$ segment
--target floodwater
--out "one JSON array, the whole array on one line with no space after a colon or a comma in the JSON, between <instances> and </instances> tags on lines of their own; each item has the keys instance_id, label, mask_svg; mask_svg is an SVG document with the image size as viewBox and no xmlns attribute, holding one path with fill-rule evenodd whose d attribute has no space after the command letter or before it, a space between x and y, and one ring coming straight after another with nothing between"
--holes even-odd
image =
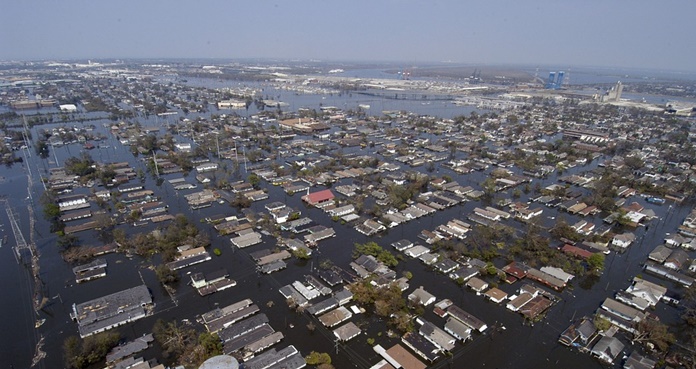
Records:
<instances>
[{"instance_id":1,"label":"floodwater","mask_svg":"<svg viewBox=\"0 0 696 369\"><path fill-rule=\"evenodd\" d=\"M420 93L405 91L370 90L349 93L345 92L318 94L305 94L279 88L274 85L264 83L242 82L204 78L189 78L186 83L188 86L214 88L253 88L259 90L262 97L289 105L281 107L282 111L296 111L301 108L317 109L331 106L346 110L350 109L355 110L361 109L369 115L376 116L382 116L382 111L407 111L420 115L427 115L450 119L462 115L468 116L472 112L483 113L487 111L471 106L456 105L452 103L453 98L446 95L433 95L429 93ZM233 112L243 116L249 116L259 112L253 103L248 110L218 110L218 114Z\"/></svg>"},{"instance_id":2,"label":"floodwater","mask_svg":"<svg viewBox=\"0 0 696 369\"><path fill-rule=\"evenodd\" d=\"M14 240L5 211L0 212L3 234L9 235L8 243L0 248L0 281L4 295L0 305L5 321L6 332L0 339L0 360L6 367L25 368L30 366L36 343L43 336L46 356L36 367L53 368L62 366L62 343L66 337L77 334L77 325L68 318L72 305L144 283L152 293L156 306L154 315L117 329L124 338L131 339L149 332L157 319L195 322L197 316L212 309L250 297L269 317L271 326L286 336L278 346L294 345L305 355L311 351L330 352L336 368L368 368L381 360L367 343L368 336L387 349L399 340L386 337L386 324L370 314L354 316L351 320L363 328L364 333L346 344L335 344L333 334L312 317L291 311L277 289L311 273L324 258L348 270L354 243L374 241L391 250L390 243L405 238L417 243L417 236L423 228L431 230L453 218L464 219L478 203L468 202L394 228L377 237L367 237L353 230L351 226L333 222L320 210L306 207L300 200L300 194L286 195L280 188L262 183L269 191L270 198L252 205L252 211L264 213L263 205L273 201L283 201L323 225L334 227L338 236L321 242L310 261L289 260L287 269L268 275L258 275L249 252L276 247L274 238L264 235L264 243L240 250L232 247L227 237L218 237L211 226L199 221L213 214L235 215L238 211L226 204L215 204L211 207L193 211L187 208L183 195L200 189L176 192L166 181L158 188L149 174L144 184L170 205L169 213L183 213L212 238L212 246L222 249L222 255L207 262L183 269L174 300L162 288L150 266L159 263L158 258L146 259L118 254L106 255L108 276L76 286L70 265L62 261L55 245L56 237L48 232L48 225L41 217L41 208L38 201L42 188L38 175L56 166L53 150L48 160L31 155L26 163L0 169L0 175L5 178L0 188L17 215L25 238L29 240L28 206L34 206L37 217L35 238L40 256L42 290L50 303L36 315L32 308L29 272L16 262L11 250ZM452 357L435 362L432 368L537 368L541 367L598 368L603 367L588 355L562 346L555 341L573 319L592 314L605 298L628 286L632 277L640 274L677 292L679 287L640 272L641 264L652 249L661 242L667 232L674 232L693 204L667 204L660 206L645 203L642 198L634 197L629 201L637 201L656 212L660 219L636 230L637 242L624 254L611 253L607 258L605 274L591 283L574 282L564 291L556 294L562 300L551 308L546 318L532 326L523 324L522 317L488 301L415 260L405 257L396 269L398 273L409 270L414 275L406 294L421 285L439 299L448 298L489 325L507 328L501 331L491 329L484 335L475 334L473 341L458 345ZM188 272L208 272L225 267L237 283L236 287L202 298L187 284ZM110 135L108 141L99 144L111 146L88 152L97 161L128 161L136 168L144 168L144 164ZM433 174L449 175L462 184L478 188L486 173L477 172L467 175L459 175L439 166ZM81 152L81 145L53 147L59 164ZM655 312L666 322L676 322L677 309L659 304ZM100 245L93 230L78 233L84 245ZM548 226L554 222L549 217L558 217L557 210L544 208L543 220ZM442 327L444 320L434 315L429 306L424 318ZM147 359L160 356L155 346L137 355ZM598 160L586 166L569 169L566 174L582 172L596 167ZM33 174L32 198L27 199L27 169ZM522 284L499 286L510 295ZM130 233L152 230L154 225L128 229ZM543 187L556 181L556 175L539 181ZM41 327L34 329L35 318L47 319ZM563 214L568 223L573 224L579 217ZM312 333L306 327L311 320L318 328ZM516 221L508 220L505 224L521 227ZM195 184L194 172L186 180ZM164 179L176 178L181 174L169 174ZM78 189L74 193L88 193L88 189ZM351 178L334 185L351 183ZM101 121L93 122L102 131ZM238 178L246 178L247 173L241 173ZM602 219L593 220L598 226Z\"/></svg>"}]
</instances>

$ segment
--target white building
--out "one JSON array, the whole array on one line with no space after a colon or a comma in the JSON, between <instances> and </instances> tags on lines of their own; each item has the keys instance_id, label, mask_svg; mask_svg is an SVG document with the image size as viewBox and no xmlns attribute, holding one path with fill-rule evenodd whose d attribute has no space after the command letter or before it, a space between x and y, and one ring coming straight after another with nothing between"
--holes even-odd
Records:
<instances>
[{"instance_id":1,"label":"white building","mask_svg":"<svg viewBox=\"0 0 696 369\"><path fill-rule=\"evenodd\" d=\"M58 106L61 112L65 112L70 113L78 111L76 105L72 104L63 104Z\"/></svg>"},{"instance_id":2,"label":"white building","mask_svg":"<svg viewBox=\"0 0 696 369\"><path fill-rule=\"evenodd\" d=\"M627 248L635 239L635 235L632 233L627 232L619 235L616 235L612 240L612 245L615 246L623 248Z\"/></svg>"}]
</instances>

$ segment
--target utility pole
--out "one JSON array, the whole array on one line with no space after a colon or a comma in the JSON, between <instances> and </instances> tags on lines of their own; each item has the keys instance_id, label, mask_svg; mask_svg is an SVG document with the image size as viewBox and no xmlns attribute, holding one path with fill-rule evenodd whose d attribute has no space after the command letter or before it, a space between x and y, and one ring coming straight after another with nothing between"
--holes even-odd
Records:
<instances>
[{"instance_id":1,"label":"utility pole","mask_svg":"<svg viewBox=\"0 0 696 369\"><path fill-rule=\"evenodd\" d=\"M51 151L52 151L54 155L54 159L57 167L60 167L56 152L54 146L53 142L51 140Z\"/></svg>"},{"instance_id":2,"label":"utility pole","mask_svg":"<svg viewBox=\"0 0 696 369\"><path fill-rule=\"evenodd\" d=\"M26 148L22 150L23 156L24 154L24 159L27 164L26 168L27 170L28 192L28 198L32 204L33 207L33 201L32 192L33 182L32 171L31 173L30 163L27 158L27 154L28 148Z\"/></svg>"},{"instance_id":3,"label":"utility pole","mask_svg":"<svg viewBox=\"0 0 696 369\"><path fill-rule=\"evenodd\" d=\"M248 173L247 162L246 154L244 145L243 147L244 163L245 173Z\"/></svg>"},{"instance_id":4,"label":"utility pole","mask_svg":"<svg viewBox=\"0 0 696 369\"><path fill-rule=\"evenodd\" d=\"M158 178L160 177L158 169L157 161L156 156L154 150L153 151L153 160L156 172L156 174Z\"/></svg>"},{"instance_id":5,"label":"utility pole","mask_svg":"<svg viewBox=\"0 0 696 369\"><path fill-rule=\"evenodd\" d=\"M28 136L28 126L26 120L26 118L24 114L22 114L23 122L23 127L24 129L22 133L24 142L24 144L27 148L29 147ZM29 156L31 156L31 153L29 153Z\"/></svg>"}]
</instances>

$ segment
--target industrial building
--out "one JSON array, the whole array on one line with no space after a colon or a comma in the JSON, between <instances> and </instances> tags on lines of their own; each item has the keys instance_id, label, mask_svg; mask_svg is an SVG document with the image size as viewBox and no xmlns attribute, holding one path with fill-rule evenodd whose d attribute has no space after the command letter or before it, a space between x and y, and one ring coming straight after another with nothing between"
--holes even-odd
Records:
<instances>
[{"instance_id":1,"label":"industrial building","mask_svg":"<svg viewBox=\"0 0 696 369\"><path fill-rule=\"evenodd\" d=\"M139 319L148 315L148 307L152 305L153 301L147 286L142 285L108 295L79 304L73 304L71 318L77 322L80 335L83 338Z\"/></svg>"}]
</instances>

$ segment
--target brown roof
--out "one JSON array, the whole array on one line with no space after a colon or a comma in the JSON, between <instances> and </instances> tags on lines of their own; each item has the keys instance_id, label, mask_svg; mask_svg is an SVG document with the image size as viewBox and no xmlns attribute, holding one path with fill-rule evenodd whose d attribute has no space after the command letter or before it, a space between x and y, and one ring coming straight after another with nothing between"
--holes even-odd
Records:
<instances>
[{"instance_id":1,"label":"brown roof","mask_svg":"<svg viewBox=\"0 0 696 369\"><path fill-rule=\"evenodd\" d=\"M507 295L507 293L497 288L492 288L487 291L484 294L489 297L493 299L498 300L504 299Z\"/></svg>"},{"instance_id":2,"label":"brown roof","mask_svg":"<svg viewBox=\"0 0 696 369\"><path fill-rule=\"evenodd\" d=\"M547 298L541 295L538 295L531 300L520 309L520 313L524 315L529 319L533 319L544 311L551 306L551 301Z\"/></svg>"},{"instance_id":3,"label":"brown roof","mask_svg":"<svg viewBox=\"0 0 696 369\"><path fill-rule=\"evenodd\" d=\"M511 262L511 263L503 267L502 270L506 273L507 273L519 279L523 279L526 275L525 271L517 266L515 262Z\"/></svg>"},{"instance_id":4,"label":"brown roof","mask_svg":"<svg viewBox=\"0 0 696 369\"><path fill-rule=\"evenodd\" d=\"M407 351L404 347L397 343L396 345L392 347L385 352L389 355L400 364L401 364L404 369L425 369L426 365L421 361L413 355Z\"/></svg>"},{"instance_id":5,"label":"brown roof","mask_svg":"<svg viewBox=\"0 0 696 369\"><path fill-rule=\"evenodd\" d=\"M629 205L623 208L629 211L633 211L638 212L642 211L644 208L643 206L636 202L634 202Z\"/></svg>"},{"instance_id":6,"label":"brown roof","mask_svg":"<svg viewBox=\"0 0 696 369\"><path fill-rule=\"evenodd\" d=\"M593 253L590 252L581 248L567 244L562 247L562 251L567 254L569 254L580 258L585 259L589 258Z\"/></svg>"}]
</instances>

